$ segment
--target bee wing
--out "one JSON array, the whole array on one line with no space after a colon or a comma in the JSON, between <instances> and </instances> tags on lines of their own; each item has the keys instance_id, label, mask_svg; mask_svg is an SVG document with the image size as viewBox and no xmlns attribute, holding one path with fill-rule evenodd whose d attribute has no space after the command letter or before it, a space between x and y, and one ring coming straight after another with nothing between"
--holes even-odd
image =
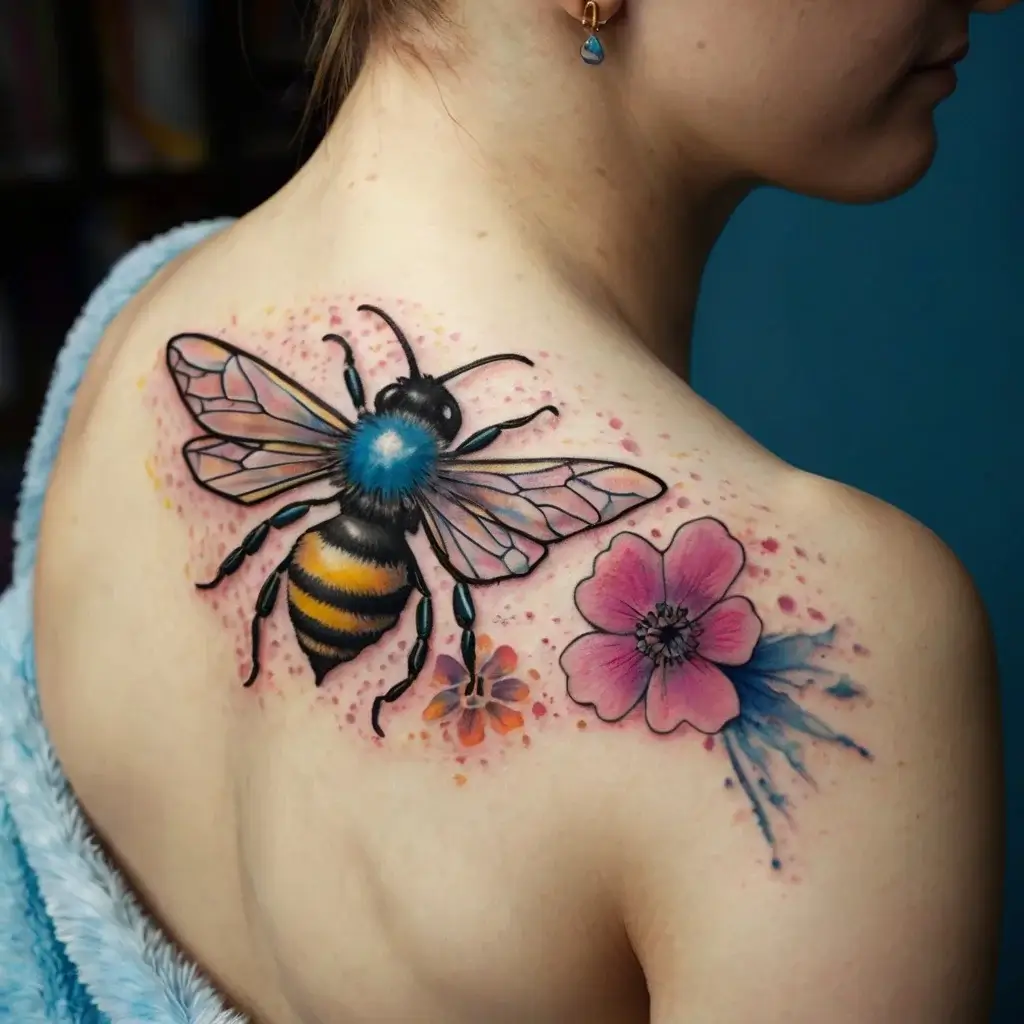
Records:
<instances>
[{"instance_id":1,"label":"bee wing","mask_svg":"<svg viewBox=\"0 0 1024 1024\"><path fill-rule=\"evenodd\" d=\"M218 339L199 334L183 334L171 339L167 347L167 364L180 396L198 423L210 433L226 438L265 442L280 442L335 449L338 438L349 432L353 424L310 392L260 359Z\"/></svg>"},{"instance_id":2,"label":"bee wing","mask_svg":"<svg viewBox=\"0 0 1024 1024\"><path fill-rule=\"evenodd\" d=\"M184 446L183 453L194 479L202 486L237 503L249 505L258 503L297 487L326 478L337 471L338 455L321 448L308 445L279 442L256 442L229 439L208 435L193 439Z\"/></svg>"},{"instance_id":3,"label":"bee wing","mask_svg":"<svg viewBox=\"0 0 1024 1024\"><path fill-rule=\"evenodd\" d=\"M421 505L427 530L437 555L451 572L468 582L484 583L528 574L545 556L549 545L610 522L665 493L667 485L649 473L623 464L596 460L564 459L461 460L456 458L440 463L433 484L423 491Z\"/></svg>"}]
</instances>

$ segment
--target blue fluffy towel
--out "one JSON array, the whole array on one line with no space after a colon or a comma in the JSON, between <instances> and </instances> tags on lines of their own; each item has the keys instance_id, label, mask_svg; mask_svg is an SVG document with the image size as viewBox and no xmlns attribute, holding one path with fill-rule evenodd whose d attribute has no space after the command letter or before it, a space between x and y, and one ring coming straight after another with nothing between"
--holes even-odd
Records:
<instances>
[{"instance_id":1,"label":"blue fluffy towel","mask_svg":"<svg viewBox=\"0 0 1024 1024\"><path fill-rule=\"evenodd\" d=\"M32 612L32 574L43 497L72 399L92 350L115 314L165 263L226 224L225 220L182 227L135 250L121 261L89 301L61 352L27 463L17 522L13 582L0 598L0 1021L33 1022L192 1022L236 1024L244 1019L225 1009L223 1001L134 901L123 879L102 854L62 773L41 720L35 683Z\"/></svg>"}]
</instances>

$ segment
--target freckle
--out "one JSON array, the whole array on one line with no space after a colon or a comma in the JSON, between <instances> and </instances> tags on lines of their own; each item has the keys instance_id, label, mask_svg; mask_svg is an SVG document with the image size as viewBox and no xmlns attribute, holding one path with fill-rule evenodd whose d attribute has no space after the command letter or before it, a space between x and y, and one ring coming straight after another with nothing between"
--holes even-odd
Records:
<instances>
[{"instance_id":1,"label":"freckle","mask_svg":"<svg viewBox=\"0 0 1024 1024\"><path fill-rule=\"evenodd\" d=\"M703 744L704 749L708 751L713 751L715 744L714 737L710 736L707 736L704 741Z\"/></svg>"},{"instance_id":2,"label":"freckle","mask_svg":"<svg viewBox=\"0 0 1024 1024\"><path fill-rule=\"evenodd\" d=\"M805 577L801 575L797 575L796 577L797 581L801 584L806 584L806 579Z\"/></svg>"},{"instance_id":3,"label":"freckle","mask_svg":"<svg viewBox=\"0 0 1024 1024\"><path fill-rule=\"evenodd\" d=\"M793 548L795 552L798 557L806 559L808 557L806 552L802 547L797 546Z\"/></svg>"},{"instance_id":4,"label":"freckle","mask_svg":"<svg viewBox=\"0 0 1024 1024\"><path fill-rule=\"evenodd\" d=\"M581 731L587 729L587 722L583 720L578 720L576 724L577 729Z\"/></svg>"},{"instance_id":5,"label":"freckle","mask_svg":"<svg viewBox=\"0 0 1024 1024\"><path fill-rule=\"evenodd\" d=\"M822 554L818 554L817 559L818 557L818 561L822 564L827 564L825 556Z\"/></svg>"},{"instance_id":6,"label":"freckle","mask_svg":"<svg viewBox=\"0 0 1024 1024\"><path fill-rule=\"evenodd\" d=\"M818 610L816 608L808 607L808 613L811 618L817 621L824 621L824 615Z\"/></svg>"},{"instance_id":7,"label":"freckle","mask_svg":"<svg viewBox=\"0 0 1024 1024\"><path fill-rule=\"evenodd\" d=\"M533 611L526 611L525 616L528 621L532 621L535 617Z\"/></svg>"},{"instance_id":8,"label":"freckle","mask_svg":"<svg viewBox=\"0 0 1024 1024\"><path fill-rule=\"evenodd\" d=\"M784 612L788 614L794 613L796 609L796 603L794 599L787 595L783 595L778 598L778 607Z\"/></svg>"},{"instance_id":9,"label":"freckle","mask_svg":"<svg viewBox=\"0 0 1024 1024\"><path fill-rule=\"evenodd\" d=\"M618 430L622 428L623 422L620 418L616 417L612 417L609 421L609 426L613 429Z\"/></svg>"},{"instance_id":10,"label":"freckle","mask_svg":"<svg viewBox=\"0 0 1024 1024\"><path fill-rule=\"evenodd\" d=\"M540 676L539 672L535 669L531 668L528 672L529 677L534 680L539 680Z\"/></svg>"},{"instance_id":11,"label":"freckle","mask_svg":"<svg viewBox=\"0 0 1024 1024\"><path fill-rule=\"evenodd\" d=\"M706 47L706 42L702 40L698 40L696 46L697 50L704 50Z\"/></svg>"},{"instance_id":12,"label":"freckle","mask_svg":"<svg viewBox=\"0 0 1024 1024\"><path fill-rule=\"evenodd\" d=\"M453 775L453 778L456 786L461 787L465 786L468 780L466 776L460 773Z\"/></svg>"},{"instance_id":13,"label":"freckle","mask_svg":"<svg viewBox=\"0 0 1024 1024\"><path fill-rule=\"evenodd\" d=\"M522 737L522 746L529 748L531 745L531 737L525 733Z\"/></svg>"},{"instance_id":14,"label":"freckle","mask_svg":"<svg viewBox=\"0 0 1024 1024\"><path fill-rule=\"evenodd\" d=\"M699 474L692 471L689 475L692 480L697 481L701 481L703 477Z\"/></svg>"},{"instance_id":15,"label":"freckle","mask_svg":"<svg viewBox=\"0 0 1024 1024\"><path fill-rule=\"evenodd\" d=\"M535 702L532 707L532 712L535 718L542 718L548 713L547 708L539 702Z\"/></svg>"},{"instance_id":16,"label":"freckle","mask_svg":"<svg viewBox=\"0 0 1024 1024\"><path fill-rule=\"evenodd\" d=\"M858 643L854 643L852 648L854 653L861 656L866 656L870 654L870 651L865 647Z\"/></svg>"}]
</instances>

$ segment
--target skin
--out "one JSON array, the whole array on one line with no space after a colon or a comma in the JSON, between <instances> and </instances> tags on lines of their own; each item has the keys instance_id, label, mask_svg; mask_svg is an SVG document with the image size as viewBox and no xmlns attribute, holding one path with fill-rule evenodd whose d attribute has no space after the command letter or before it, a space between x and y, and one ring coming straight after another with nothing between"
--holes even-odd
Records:
<instances>
[{"instance_id":1,"label":"skin","mask_svg":"<svg viewBox=\"0 0 1024 1024\"><path fill-rule=\"evenodd\" d=\"M160 273L113 323L84 376L47 497L36 585L39 687L46 724L84 811L152 914L235 1005L258 1020L589 1021L777 1020L902 1022L982 1019L990 986L999 880L998 727L991 645L979 600L957 560L923 527L875 499L782 464L686 386L689 329L703 265L720 229L748 191L765 182L840 201L877 202L910 187L931 164L942 81L909 70L944 57L964 40L970 13L1010 6L954 0L636 0L602 32L610 59L598 70L579 65L580 4L475 0L456 11L459 28L416 33L419 60L400 59L383 40L318 152L278 196ZM179 447L198 433L165 374L164 343L179 330L213 332L262 357L349 415L340 350L319 340L329 329L350 338L369 396L404 370L390 335L355 309L361 301L384 306L403 324L430 373L505 350L533 358L452 383L469 431L552 402L562 412L500 439L493 453L517 457L568 456L628 461L665 480L668 494L623 522L556 547L537 575L478 594L479 632L514 648L530 696L523 726L471 750L424 716L437 654L457 652L449 585L420 534L410 542L433 593L439 632L423 678L388 714L388 739L375 740L365 718L372 696L401 676L415 631L410 607L397 630L316 691L282 606L266 625L266 676L246 691L248 622L260 584L304 527L275 534L223 591L195 593L239 539L277 506L241 510L194 485ZM870 762L818 743L807 750L817 789L788 781L795 826L780 825L785 868L777 872L719 744L692 730L662 740L634 720L610 727L568 698L558 655L587 628L573 593L617 534L631 529L661 550L685 521L716 515L747 551L735 592L752 600L769 633L839 629L826 667L851 677L865 695L839 707L812 693L807 704L874 753Z\"/></svg>"}]
</instances>

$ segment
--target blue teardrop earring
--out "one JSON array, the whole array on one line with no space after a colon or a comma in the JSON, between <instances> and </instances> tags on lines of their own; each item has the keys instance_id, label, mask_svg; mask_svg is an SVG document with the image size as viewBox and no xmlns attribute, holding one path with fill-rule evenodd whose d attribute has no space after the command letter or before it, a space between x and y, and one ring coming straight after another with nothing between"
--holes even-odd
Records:
<instances>
[{"instance_id":1,"label":"blue teardrop earring","mask_svg":"<svg viewBox=\"0 0 1024 1024\"><path fill-rule=\"evenodd\" d=\"M593 0L588 0L584 7L582 19L582 25L588 35L581 47L580 53L583 62L594 67L604 62L606 55L604 45L597 34L604 23L601 21L599 4Z\"/></svg>"}]
</instances>

